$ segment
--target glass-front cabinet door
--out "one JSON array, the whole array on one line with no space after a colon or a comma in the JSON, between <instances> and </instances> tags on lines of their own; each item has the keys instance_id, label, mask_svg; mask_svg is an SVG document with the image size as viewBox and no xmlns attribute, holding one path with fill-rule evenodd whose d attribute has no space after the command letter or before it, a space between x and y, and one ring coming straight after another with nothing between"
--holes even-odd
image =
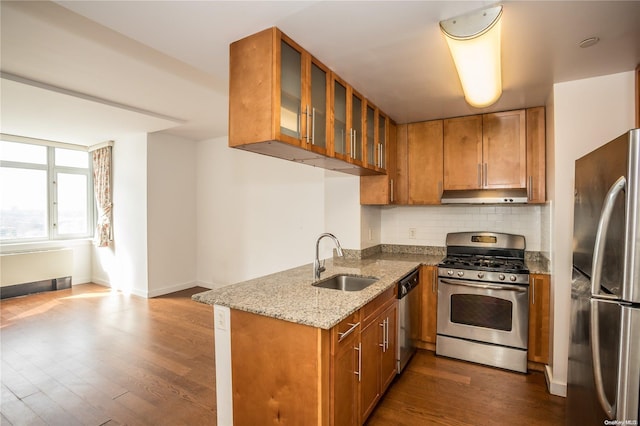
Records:
<instances>
[{"instance_id":1,"label":"glass-front cabinet door","mask_svg":"<svg viewBox=\"0 0 640 426\"><path fill-rule=\"evenodd\" d=\"M286 135L298 140L301 140L302 112L302 52L294 47L283 38L280 43L281 51L280 101L280 130L281 134Z\"/></svg>"},{"instance_id":2,"label":"glass-front cabinet door","mask_svg":"<svg viewBox=\"0 0 640 426\"><path fill-rule=\"evenodd\" d=\"M366 112L366 150L367 166L373 168L377 166L377 159L376 134L375 136L376 128L376 109L367 103Z\"/></svg>"},{"instance_id":3,"label":"glass-front cabinet door","mask_svg":"<svg viewBox=\"0 0 640 426\"><path fill-rule=\"evenodd\" d=\"M289 143L299 144L302 148L322 154L326 154L329 119L330 71L312 56L283 35L280 41L280 134L293 139Z\"/></svg>"},{"instance_id":4,"label":"glass-front cabinet door","mask_svg":"<svg viewBox=\"0 0 640 426\"><path fill-rule=\"evenodd\" d=\"M333 81L333 94L332 98L333 102L333 145L334 153L336 157L345 159L348 154L347 147L347 142L351 140L347 135L347 85L340 81L334 76Z\"/></svg>"},{"instance_id":5,"label":"glass-front cabinet door","mask_svg":"<svg viewBox=\"0 0 640 426\"><path fill-rule=\"evenodd\" d=\"M311 146L314 151L326 152L328 140L329 117L328 110L329 103L330 73L325 67L312 59L310 73L310 100L306 109L306 143Z\"/></svg>"},{"instance_id":6,"label":"glass-front cabinet door","mask_svg":"<svg viewBox=\"0 0 640 426\"><path fill-rule=\"evenodd\" d=\"M378 110L377 119L378 117L378 126L377 163L377 167L380 169L386 170L387 142L387 117Z\"/></svg>"},{"instance_id":7,"label":"glass-front cabinet door","mask_svg":"<svg viewBox=\"0 0 640 426\"><path fill-rule=\"evenodd\" d=\"M351 115L350 138L351 142L350 145L350 156L354 163L361 164L363 163L363 140L364 118L363 110L364 104L364 98L356 92L352 90L351 99Z\"/></svg>"}]
</instances>

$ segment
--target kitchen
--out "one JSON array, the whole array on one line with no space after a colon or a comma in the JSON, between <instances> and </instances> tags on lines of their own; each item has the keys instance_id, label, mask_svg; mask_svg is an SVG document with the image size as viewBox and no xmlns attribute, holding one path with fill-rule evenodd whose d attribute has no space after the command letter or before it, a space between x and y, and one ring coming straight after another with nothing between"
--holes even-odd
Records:
<instances>
[{"instance_id":1,"label":"kitchen","mask_svg":"<svg viewBox=\"0 0 640 426\"><path fill-rule=\"evenodd\" d=\"M114 155L122 173L114 172L114 188L121 188L114 201L114 220L120 224L119 251L96 250L89 271L81 270L88 279L99 283L128 286L134 294L153 296L195 283L215 287L310 263L313 257L312 244L320 233L329 230L338 236L344 247L362 249L380 244L443 246L446 233L465 230L496 229L525 236L530 250L548 253L555 282L569 282L568 272L559 265L570 265L571 218L565 213L571 210L572 188L570 176L575 158L633 126L634 66L623 71L556 83L535 106L545 104L547 111L547 186L549 203L541 206L456 206L368 207L359 205L359 182L357 178L230 149L225 134L194 143L181 136L153 133L126 134L117 140ZM554 332L551 392L563 395L565 382L568 333L568 290L553 292ZM108 262L123 263L134 265L113 270ZM180 223L167 229L165 223ZM331 255L327 248L322 257Z\"/></svg>"}]
</instances>

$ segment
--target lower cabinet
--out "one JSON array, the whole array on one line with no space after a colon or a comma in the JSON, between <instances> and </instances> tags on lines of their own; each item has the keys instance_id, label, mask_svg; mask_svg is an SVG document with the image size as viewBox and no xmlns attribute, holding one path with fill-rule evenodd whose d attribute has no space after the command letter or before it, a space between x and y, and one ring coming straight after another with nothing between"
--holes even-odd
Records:
<instances>
[{"instance_id":1,"label":"lower cabinet","mask_svg":"<svg viewBox=\"0 0 640 426\"><path fill-rule=\"evenodd\" d=\"M420 340L424 349L435 350L437 326L437 302L438 296L437 281L438 279L437 266L430 266L422 265L420 272L420 280L422 312L421 323L421 335Z\"/></svg>"},{"instance_id":2,"label":"lower cabinet","mask_svg":"<svg viewBox=\"0 0 640 426\"><path fill-rule=\"evenodd\" d=\"M230 313L230 330L232 390L232 416L235 424L248 425L258 424L331 425L348 426L363 425L396 374L396 342L397 300L395 287L389 289L329 330L304 325L234 309Z\"/></svg>"},{"instance_id":3,"label":"lower cabinet","mask_svg":"<svg viewBox=\"0 0 640 426\"><path fill-rule=\"evenodd\" d=\"M395 354L396 350L396 330L397 304L395 298L382 307L383 311L367 324L361 333L362 357L360 383L360 406L361 424L365 421L371 413L382 395L395 376L396 370Z\"/></svg>"},{"instance_id":4,"label":"lower cabinet","mask_svg":"<svg viewBox=\"0 0 640 426\"><path fill-rule=\"evenodd\" d=\"M360 331L360 313L358 312L346 319L332 329L332 389L330 401L333 424L338 426L357 425L359 420L358 403L361 352Z\"/></svg>"},{"instance_id":5,"label":"lower cabinet","mask_svg":"<svg viewBox=\"0 0 640 426\"><path fill-rule=\"evenodd\" d=\"M362 425L371 413L396 374L396 335L397 301L394 289L390 289L332 329L332 398L331 418L334 425Z\"/></svg>"},{"instance_id":6,"label":"lower cabinet","mask_svg":"<svg viewBox=\"0 0 640 426\"><path fill-rule=\"evenodd\" d=\"M528 348L528 360L530 363L549 364L550 316L550 276L545 274L530 274L529 302L529 325Z\"/></svg>"}]
</instances>

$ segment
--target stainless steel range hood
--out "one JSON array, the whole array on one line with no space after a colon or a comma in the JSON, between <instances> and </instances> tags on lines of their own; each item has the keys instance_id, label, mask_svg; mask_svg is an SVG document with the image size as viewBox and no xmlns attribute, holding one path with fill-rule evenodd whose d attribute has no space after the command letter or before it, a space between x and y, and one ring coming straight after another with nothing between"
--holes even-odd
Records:
<instances>
[{"instance_id":1,"label":"stainless steel range hood","mask_svg":"<svg viewBox=\"0 0 640 426\"><path fill-rule=\"evenodd\" d=\"M528 198L527 189L499 189L465 190L445 190L442 195L441 200L441 204L503 204L528 203Z\"/></svg>"}]
</instances>

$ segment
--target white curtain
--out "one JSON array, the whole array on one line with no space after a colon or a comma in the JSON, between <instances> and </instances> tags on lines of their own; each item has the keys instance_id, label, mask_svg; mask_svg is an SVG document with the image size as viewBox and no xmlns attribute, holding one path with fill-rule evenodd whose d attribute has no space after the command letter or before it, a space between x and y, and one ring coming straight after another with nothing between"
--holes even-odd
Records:
<instances>
[{"instance_id":1,"label":"white curtain","mask_svg":"<svg viewBox=\"0 0 640 426\"><path fill-rule=\"evenodd\" d=\"M107 247L113 239L112 220L112 195L111 188L112 146L105 146L92 152L94 192L98 210L98 217L96 231L96 243L98 247Z\"/></svg>"}]
</instances>

